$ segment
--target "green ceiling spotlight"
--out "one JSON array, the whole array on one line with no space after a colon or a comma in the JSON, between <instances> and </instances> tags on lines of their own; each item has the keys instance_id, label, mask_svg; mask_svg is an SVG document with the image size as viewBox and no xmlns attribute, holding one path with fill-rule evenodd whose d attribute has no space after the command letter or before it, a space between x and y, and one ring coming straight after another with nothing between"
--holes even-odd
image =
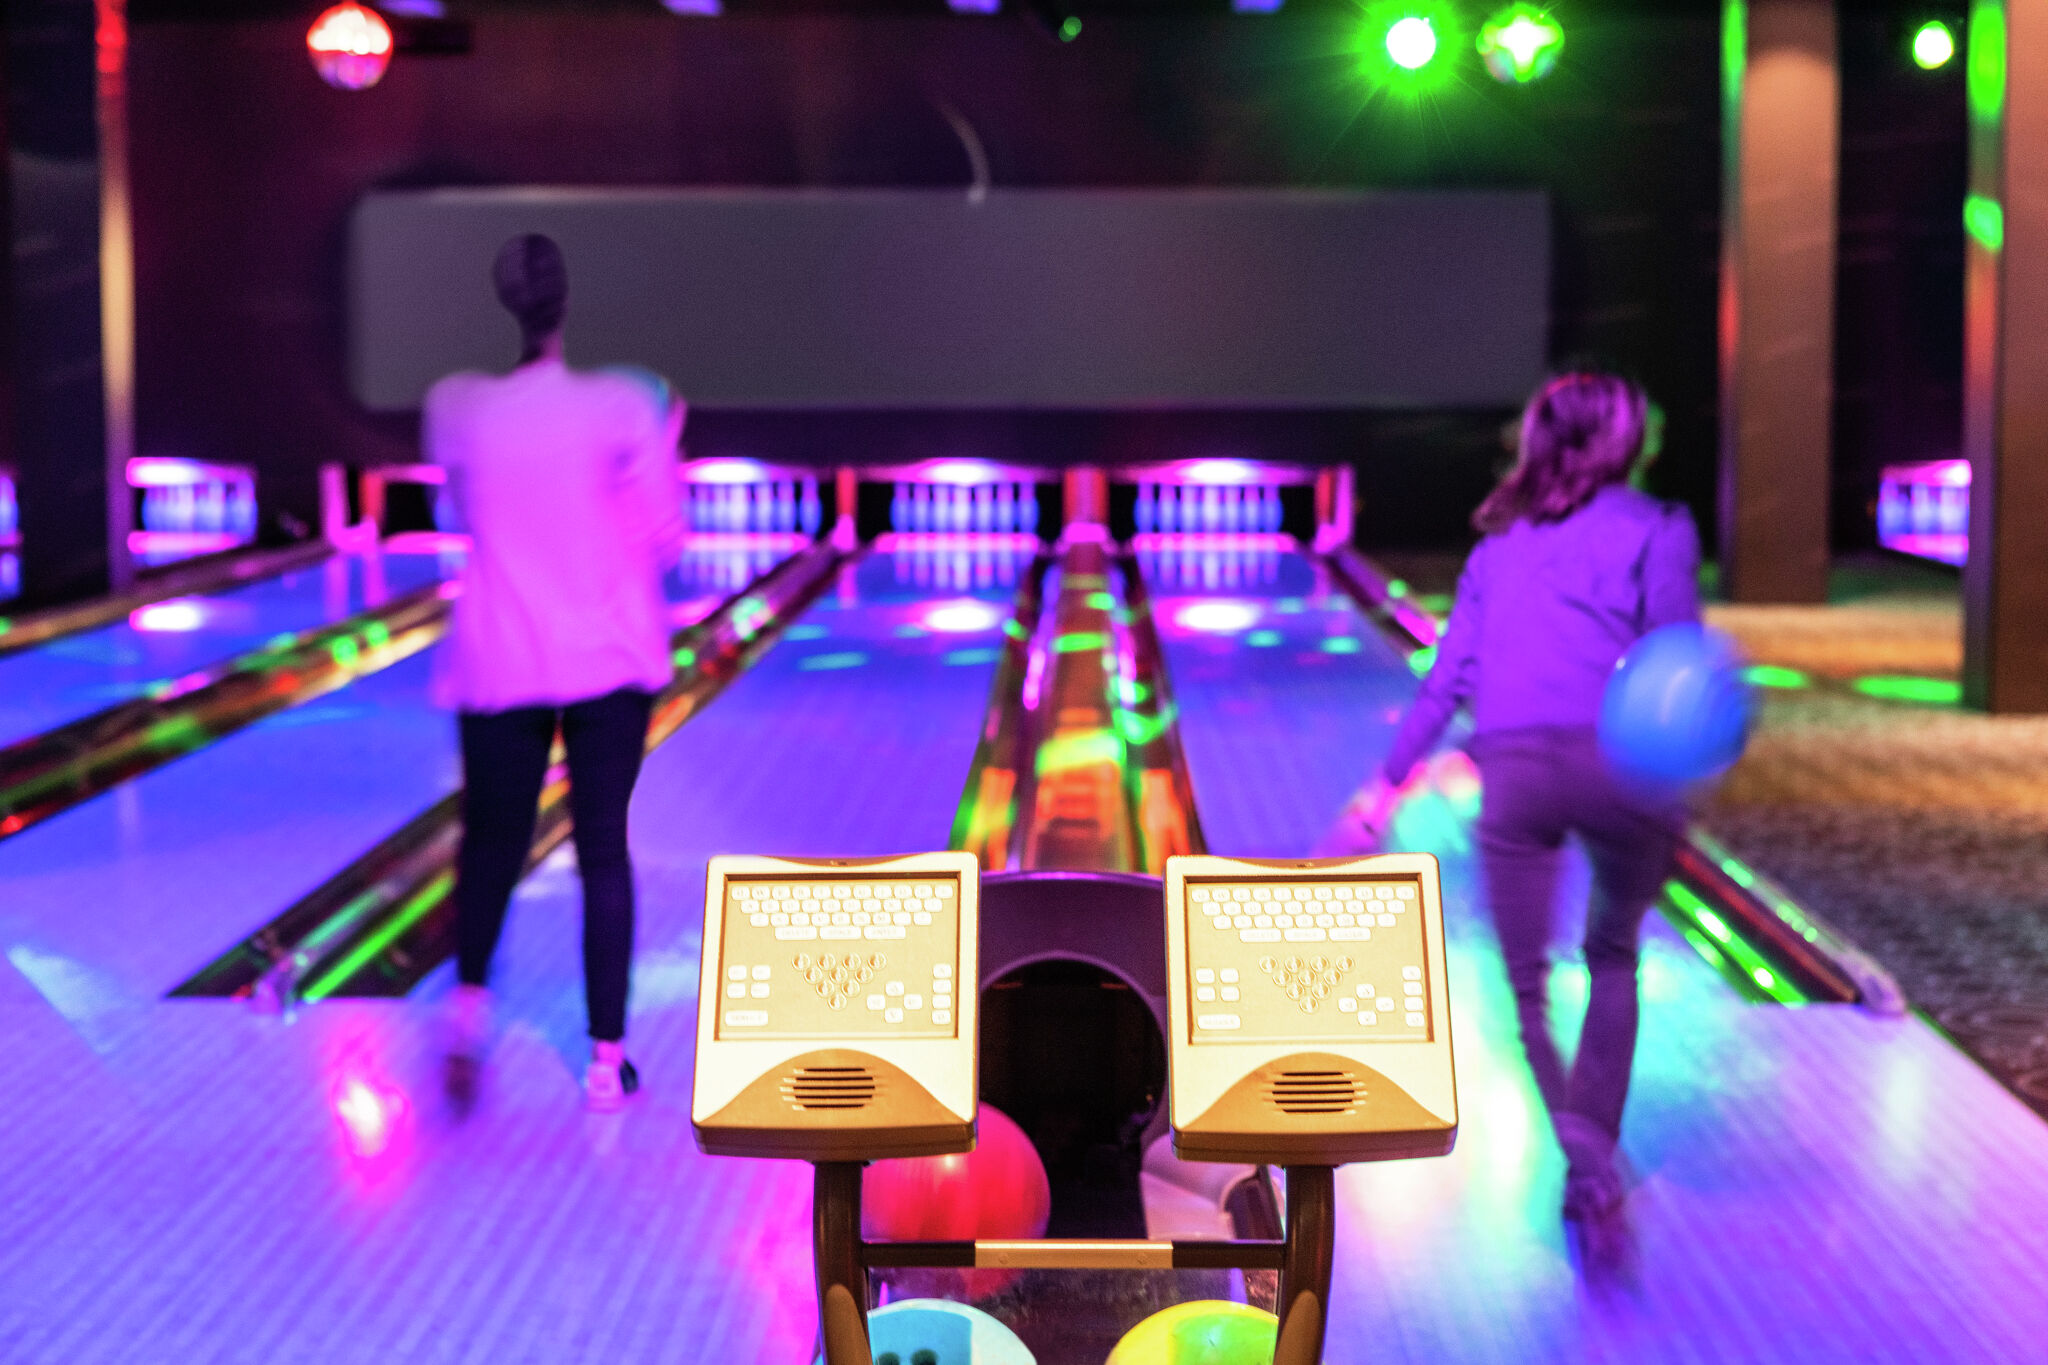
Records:
<instances>
[{"instance_id":1,"label":"green ceiling spotlight","mask_svg":"<svg viewBox=\"0 0 2048 1365\"><path fill-rule=\"evenodd\" d=\"M1533 3L1517 2L1497 12L1482 25L1477 40L1478 51L1492 77L1505 84L1526 85L1542 79L1554 70L1565 45L1563 26L1545 9Z\"/></svg>"},{"instance_id":2,"label":"green ceiling spotlight","mask_svg":"<svg viewBox=\"0 0 2048 1365\"><path fill-rule=\"evenodd\" d=\"M1454 64L1446 60L1462 37L1455 10L1446 0L1384 0L1367 8L1358 37L1358 53L1361 70L1376 88L1420 96L1450 78Z\"/></svg>"},{"instance_id":3,"label":"green ceiling spotlight","mask_svg":"<svg viewBox=\"0 0 2048 1365\"><path fill-rule=\"evenodd\" d=\"M1913 60L1922 70L1933 71L1947 66L1956 56L1958 45L1953 31L1947 23L1938 19L1928 21L1919 26L1912 37L1911 50Z\"/></svg>"}]
</instances>

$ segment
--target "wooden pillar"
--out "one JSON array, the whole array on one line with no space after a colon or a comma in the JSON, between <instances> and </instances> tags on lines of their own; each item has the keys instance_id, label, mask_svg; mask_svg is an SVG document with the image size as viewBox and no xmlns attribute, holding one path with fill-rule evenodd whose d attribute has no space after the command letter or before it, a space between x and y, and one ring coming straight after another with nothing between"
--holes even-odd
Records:
<instances>
[{"instance_id":1,"label":"wooden pillar","mask_svg":"<svg viewBox=\"0 0 2048 1365\"><path fill-rule=\"evenodd\" d=\"M1971 463L1970 554L1964 573L1964 692L1968 704L1998 713L2048 713L2048 440L2048 0L1976 0L1972 7L1967 49L1971 141L1970 190L1966 205L1965 453Z\"/></svg>"},{"instance_id":2,"label":"wooden pillar","mask_svg":"<svg viewBox=\"0 0 2048 1365\"><path fill-rule=\"evenodd\" d=\"M23 605L47 605L123 588L132 580L125 536L134 519L125 470L134 442L134 301L125 135L126 0L10 0L5 7L7 254L0 259L7 305L5 347L11 397L0 457L17 468L21 511Z\"/></svg>"},{"instance_id":3,"label":"wooden pillar","mask_svg":"<svg viewBox=\"0 0 2048 1365\"><path fill-rule=\"evenodd\" d=\"M1720 333L1720 554L1724 596L1746 602L1824 602L1827 589L1839 119L1837 28L1832 0L1724 0L1724 206Z\"/></svg>"}]
</instances>

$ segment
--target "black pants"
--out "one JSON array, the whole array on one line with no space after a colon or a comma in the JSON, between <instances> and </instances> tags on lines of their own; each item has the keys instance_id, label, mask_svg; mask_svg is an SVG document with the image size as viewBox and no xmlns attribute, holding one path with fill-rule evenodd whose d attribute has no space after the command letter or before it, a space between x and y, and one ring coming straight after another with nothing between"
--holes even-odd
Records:
<instances>
[{"instance_id":1,"label":"black pants","mask_svg":"<svg viewBox=\"0 0 2048 1365\"><path fill-rule=\"evenodd\" d=\"M572 827L583 888L583 948L590 1035L598 1041L622 1039L634 934L634 891L627 836L627 809L641 762L653 698L646 691L624 689L562 708L536 707L460 715L459 726L465 778L463 836L458 857L459 977L466 984L485 985L512 892L521 876L534 833L539 799L558 725L567 751Z\"/></svg>"},{"instance_id":2,"label":"black pants","mask_svg":"<svg viewBox=\"0 0 2048 1365\"><path fill-rule=\"evenodd\" d=\"M1522 1043L1540 1091L1553 1115L1578 1114L1613 1139L1619 1134L1638 1031L1638 941L1642 920L1669 872L1686 815L1681 804L1626 791L1609 772L1592 730L1542 727L1485 734L1474 747L1484 790L1478 836L1487 894L1516 1001ZM1576 1058L1568 1071L1547 1017L1551 930L1564 840L1577 834L1593 868L1593 893L1583 942L1591 990Z\"/></svg>"}]
</instances>

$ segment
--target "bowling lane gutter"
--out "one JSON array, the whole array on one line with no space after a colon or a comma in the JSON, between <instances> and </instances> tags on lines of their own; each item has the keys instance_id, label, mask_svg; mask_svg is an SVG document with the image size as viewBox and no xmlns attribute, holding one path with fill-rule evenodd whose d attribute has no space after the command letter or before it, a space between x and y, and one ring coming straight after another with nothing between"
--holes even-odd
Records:
<instances>
[{"instance_id":1,"label":"bowling lane gutter","mask_svg":"<svg viewBox=\"0 0 2048 1365\"><path fill-rule=\"evenodd\" d=\"M1894 1015L1905 1011L1904 995L1889 973L1849 938L1797 903L1772 881L1731 854L1701 826L1690 826L1677 855L1677 875L1667 883L1660 908L1695 949L1750 999L1787 1004L1818 1002L1859 1004L1876 1013ZM1321 556L1332 576L1368 617L1408 652L1420 672L1431 658L1441 631L1435 619L1408 600L1401 586L1353 546L1343 545Z\"/></svg>"},{"instance_id":2,"label":"bowling lane gutter","mask_svg":"<svg viewBox=\"0 0 2048 1365\"><path fill-rule=\"evenodd\" d=\"M63 636L109 624L142 607L174 597L216 594L317 563L334 554L334 547L323 539L274 549L226 552L145 575L140 583L129 592L14 617L0 616L0 658Z\"/></svg>"},{"instance_id":3,"label":"bowling lane gutter","mask_svg":"<svg viewBox=\"0 0 2048 1365\"><path fill-rule=\"evenodd\" d=\"M1034 557L1021 579L1010 620L1005 621L1002 651L991 685L983 726L953 825L949 848L975 853L985 872L1006 868L1019 812L1020 774L1035 745L1031 712L1024 703L1034 655L1032 643L1040 627L1046 580L1053 560L1043 552Z\"/></svg>"},{"instance_id":4,"label":"bowling lane gutter","mask_svg":"<svg viewBox=\"0 0 2048 1365\"><path fill-rule=\"evenodd\" d=\"M430 585L344 620L280 636L262 646L156 686L149 695L135 698L0 749L0 841L132 778L184 756L265 717L336 690L413 655L441 636L453 585Z\"/></svg>"},{"instance_id":5,"label":"bowling lane gutter","mask_svg":"<svg viewBox=\"0 0 2048 1365\"><path fill-rule=\"evenodd\" d=\"M277 1009L333 995L401 996L452 951L454 858L460 835L461 792L440 800L170 992L171 996L245 997ZM746 671L833 581L853 556L820 541L756 578L704 619L673 637L677 677L656 699L645 746L652 751ZM570 834L566 766L558 748L550 763L526 868L530 871Z\"/></svg>"}]
</instances>

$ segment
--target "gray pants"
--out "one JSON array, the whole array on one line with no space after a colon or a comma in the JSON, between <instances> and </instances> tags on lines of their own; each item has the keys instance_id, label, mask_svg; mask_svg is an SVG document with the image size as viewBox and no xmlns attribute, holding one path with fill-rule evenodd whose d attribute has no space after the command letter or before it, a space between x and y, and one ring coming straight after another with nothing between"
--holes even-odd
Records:
<instances>
[{"instance_id":1,"label":"gray pants","mask_svg":"<svg viewBox=\"0 0 2048 1365\"><path fill-rule=\"evenodd\" d=\"M1534 727L1481 734L1472 748L1485 785L1478 836L1486 891L1516 1003L1523 1046L1538 1086L1562 1136L1591 1124L1611 1142L1618 1137L1632 1067L1639 1017L1637 974L1639 927L1670 869L1685 817L1681 804L1624 789L1607 770L1591 728ZM1568 1069L1550 1027L1547 1009L1553 915L1566 836L1577 835L1590 859L1594 884L1584 943L1591 989L1578 1052Z\"/></svg>"}]
</instances>

